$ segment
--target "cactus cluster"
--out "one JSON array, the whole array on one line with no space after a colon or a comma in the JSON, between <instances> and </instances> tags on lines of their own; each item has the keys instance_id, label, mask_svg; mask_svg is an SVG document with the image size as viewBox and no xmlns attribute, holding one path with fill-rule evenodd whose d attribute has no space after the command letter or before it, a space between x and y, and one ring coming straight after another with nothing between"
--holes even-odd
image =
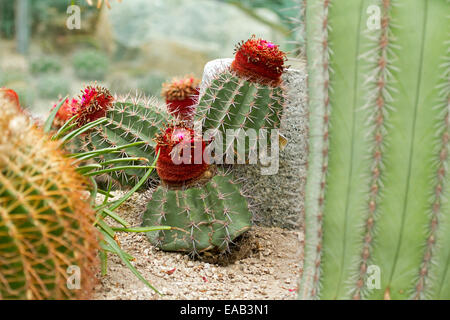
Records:
<instances>
[{"instance_id":1,"label":"cactus cluster","mask_svg":"<svg viewBox=\"0 0 450 320\"><path fill-rule=\"evenodd\" d=\"M450 125L449 2L445 0L432 1L420 0L403 1L399 0L323 1L307 1L306 14L309 101L310 105L310 148L308 180L306 189L305 246L304 270L300 284L299 297L307 299L450 299L450 266L450 210L449 143ZM368 29L366 21L373 18L367 14L369 5L377 7L380 13L379 28Z\"/></svg>"},{"instance_id":2,"label":"cactus cluster","mask_svg":"<svg viewBox=\"0 0 450 320\"><path fill-rule=\"evenodd\" d=\"M215 76L205 89L199 100L195 119L201 122L204 131L208 131L214 136L227 134L227 130L233 130L236 137L252 128L258 135L260 129L279 129L285 103L285 91L281 80L281 76L285 69L284 63L285 55L277 46L270 42L253 37L237 46L235 58L230 67ZM245 142L245 154L256 152L257 144L257 138L249 135L248 142ZM228 145L224 144L224 153L231 149L235 154L239 147L237 142ZM270 145L270 139L266 142Z\"/></svg>"},{"instance_id":3,"label":"cactus cluster","mask_svg":"<svg viewBox=\"0 0 450 320\"><path fill-rule=\"evenodd\" d=\"M22 113L13 92L1 89L0 94L0 156L0 299L58 299L89 298L94 285L97 260L98 241L96 229L93 225L94 219L94 212L86 201L82 200L86 182L74 169L69 159L65 158L57 142L53 142ZM70 268L76 268L81 276L79 286L71 288L72 281Z\"/></svg>"},{"instance_id":4,"label":"cactus cluster","mask_svg":"<svg viewBox=\"0 0 450 320\"><path fill-rule=\"evenodd\" d=\"M228 244L251 226L251 217L246 199L241 193L240 186L232 182L231 175L219 174L208 156L212 148L205 152L212 140L204 141L202 137L196 137L193 128L193 118L202 120L203 130L211 129L225 133L227 129L254 129L258 134L260 129L279 129L285 101L285 95L281 82L281 76L285 70L285 54L273 43L253 37L237 47L235 60L230 68L218 76L205 91L196 109L199 81L190 76L164 84L162 92L167 104L168 115L155 106L154 101L112 101L109 94L103 89L87 88L80 99L76 122L82 125L102 117L107 119L77 139L78 149L85 151L97 150L137 142L144 142L121 153L122 158L137 157L154 160L157 153L156 171L162 183L148 204L148 215L154 215L157 210L165 225L180 229L161 231L157 242L149 232L150 239L164 249L197 252L216 248L221 251L228 248ZM145 175L145 171L133 168L108 177L119 181L121 185L132 185ZM205 228L186 239L173 241L189 228L196 228L204 224ZM161 220L147 218L144 226L155 223L161 225ZM114 161L114 155L108 154L99 160ZM189 199L189 203L172 202L177 198ZM251 152L253 145L251 140L246 146L246 151ZM185 217L180 216L179 208L188 212ZM210 232L201 235L206 229ZM201 192L201 198L196 197ZM189 227L185 221L190 221Z\"/></svg>"}]
</instances>

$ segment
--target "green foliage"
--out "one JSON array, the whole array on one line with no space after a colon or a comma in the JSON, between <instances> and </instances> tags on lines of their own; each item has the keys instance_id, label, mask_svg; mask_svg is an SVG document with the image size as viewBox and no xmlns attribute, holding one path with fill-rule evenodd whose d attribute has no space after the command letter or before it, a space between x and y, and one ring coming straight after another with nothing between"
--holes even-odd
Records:
<instances>
[{"instance_id":1,"label":"green foliage","mask_svg":"<svg viewBox=\"0 0 450 320\"><path fill-rule=\"evenodd\" d=\"M189 252L194 254L213 249L224 251L229 249L229 245L233 240L251 227L251 214L248 209L247 199L242 195L242 186L234 181L229 174L219 172L212 180L200 187L194 187L184 190L170 190L163 186L158 187L152 196L152 200L148 204L147 210L144 214L143 226L159 226L164 225L172 227L172 230L164 230L147 233L149 240L155 245L167 251L174 251Z\"/></svg>"},{"instance_id":2,"label":"green foliage","mask_svg":"<svg viewBox=\"0 0 450 320\"><path fill-rule=\"evenodd\" d=\"M49 56L41 56L41 57L34 59L31 63L31 71L34 75L35 74L56 73L60 71L61 71L62 67L61 63L58 58L53 57Z\"/></svg>"},{"instance_id":3,"label":"green foliage","mask_svg":"<svg viewBox=\"0 0 450 320\"><path fill-rule=\"evenodd\" d=\"M234 0L224 0L229 3L242 5L248 8L256 9L261 8L269 9L277 14L282 18L283 22L287 23L290 18L295 16L295 12L298 0L238 0L240 1Z\"/></svg>"},{"instance_id":4,"label":"green foliage","mask_svg":"<svg viewBox=\"0 0 450 320\"><path fill-rule=\"evenodd\" d=\"M73 68L75 73L77 77L83 80L103 80L108 72L109 64L109 58L102 52L90 49L89 49L79 51L74 55L73 60Z\"/></svg>"},{"instance_id":5,"label":"green foliage","mask_svg":"<svg viewBox=\"0 0 450 320\"><path fill-rule=\"evenodd\" d=\"M450 114L449 7L450 1L402 0L383 1L379 0L331 1L307 1L306 20L310 113L310 143L309 170L306 190L305 245L304 271L300 285L299 297L309 299L450 299L450 208L449 204L450 192ZM372 4L381 9L381 27L368 30L368 8ZM379 275L379 289L368 286Z\"/></svg>"},{"instance_id":6,"label":"green foliage","mask_svg":"<svg viewBox=\"0 0 450 320\"><path fill-rule=\"evenodd\" d=\"M12 83L19 82L24 82L28 80L28 76L24 71L12 68L6 68L8 69L0 70L0 86L5 86Z\"/></svg>"},{"instance_id":7,"label":"green foliage","mask_svg":"<svg viewBox=\"0 0 450 320\"><path fill-rule=\"evenodd\" d=\"M65 77L57 75L43 75L41 78L40 76L37 86L38 93L41 98L48 99L55 99L65 95L69 93L70 89L67 83L67 79Z\"/></svg>"},{"instance_id":8,"label":"green foliage","mask_svg":"<svg viewBox=\"0 0 450 320\"><path fill-rule=\"evenodd\" d=\"M35 88L27 83L16 83L8 87L14 90L18 95L21 106L25 108L28 108L33 105L34 102L36 98L36 92Z\"/></svg>"},{"instance_id":9,"label":"green foliage","mask_svg":"<svg viewBox=\"0 0 450 320\"><path fill-rule=\"evenodd\" d=\"M0 37L13 38L14 34L15 25L14 22L14 2L12 1L4 0L0 0Z\"/></svg>"}]
</instances>

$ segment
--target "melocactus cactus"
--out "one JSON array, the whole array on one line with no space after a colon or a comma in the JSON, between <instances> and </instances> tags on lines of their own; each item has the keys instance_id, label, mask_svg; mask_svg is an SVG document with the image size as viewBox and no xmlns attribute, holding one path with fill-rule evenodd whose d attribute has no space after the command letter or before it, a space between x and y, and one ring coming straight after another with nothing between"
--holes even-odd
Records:
<instances>
[{"instance_id":1,"label":"melocactus cactus","mask_svg":"<svg viewBox=\"0 0 450 320\"><path fill-rule=\"evenodd\" d=\"M186 185L198 178L207 170L209 166L206 159L204 159L204 152L206 145L201 136L197 137L193 129L183 125L169 125L162 133L156 136L155 140L157 144L155 151L159 156L156 165L156 169L159 176L164 183L171 185Z\"/></svg>"},{"instance_id":2,"label":"melocactus cactus","mask_svg":"<svg viewBox=\"0 0 450 320\"><path fill-rule=\"evenodd\" d=\"M174 78L171 82L163 83L162 96L165 98L168 111L171 115L180 120L192 120L196 109L196 104L198 100L200 80L191 76L187 76L183 78Z\"/></svg>"},{"instance_id":3,"label":"melocactus cactus","mask_svg":"<svg viewBox=\"0 0 450 320\"><path fill-rule=\"evenodd\" d=\"M2 91L0 95L0 169L0 299L63 299L88 298L93 288L97 263L97 249L99 248L96 229L93 225L95 215L89 204L82 199L85 188L83 177L76 173L69 159L65 158L57 142L51 142L17 107L16 103L10 99L8 92Z\"/></svg>"},{"instance_id":4,"label":"melocactus cactus","mask_svg":"<svg viewBox=\"0 0 450 320\"><path fill-rule=\"evenodd\" d=\"M81 127L86 124L105 116L107 112L112 106L114 99L109 90L103 87L97 86L87 86L82 92L82 94L79 99L78 107L75 113L77 116L75 121L79 127Z\"/></svg>"},{"instance_id":5,"label":"melocactus cactus","mask_svg":"<svg viewBox=\"0 0 450 320\"><path fill-rule=\"evenodd\" d=\"M225 135L229 129L237 136L251 130L259 135L261 129L269 130L279 129L285 103L285 93L281 78L284 68L285 54L279 50L277 46L268 41L252 38L238 46L235 59L230 67L215 75L214 79L206 84L199 102L195 119L201 122L204 131L208 130L214 137L218 134ZM245 145L245 154L256 151L257 140L250 135L248 141ZM224 153L232 147L235 152L237 147L228 144Z\"/></svg>"}]
</instances>

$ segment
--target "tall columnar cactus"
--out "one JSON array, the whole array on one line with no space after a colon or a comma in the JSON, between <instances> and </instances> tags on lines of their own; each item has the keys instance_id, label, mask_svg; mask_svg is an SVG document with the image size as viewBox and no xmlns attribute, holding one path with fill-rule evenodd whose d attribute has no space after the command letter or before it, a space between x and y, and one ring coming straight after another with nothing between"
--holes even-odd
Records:
<instances>
[{"instance_id":1,"label":"tall columnar cactus","mask_svg":"<svg viewBox=\"0 0 450 320\"><path fill-rule=\"evenodd\" d=\"M304 269L299 290L299 298L346 299L450 299L450 190L449 165L450 103L449 16L450 2L445 0L362 0L342 1L307 1L306 18L309 99L310 107L310 143L309 172L306 190L306 225Z\"/></svg>"},{"instance_id":2,"label":"tall columnar cactus","mask_svg":"<svg viewBox=\"0 0 450 320\"><path fill-rule=\"evenodd\" d=\"M71 165L71 161L64 157L57 142L50 142L40 129L34 127L20 109L15 99L10 99L7 92L0 90L0 184L0 299L63 299L86 298L92 293L96 271L98 242L96 229L93 225L95 215L87 202L83 200L84 180ZM78 289L76 278L78 274L81 278Z\"/></svg>"},{"instance_id":3,"label":"tall columnar cactus","mask_svg":"<svg viewBox=\"0 0 450 320\"><path fill-rule=\"evenodd\" d=\"M251 217L246 198L242 193L242 187L228 175L223 172L220 172L205 184L191 187L186 189L170 189L165 186L161 186L152 194L152 199L148 204L147 210L144 214L143 226L155 226L160 225L171 226L173 230L167 230L147 233L149 239L152 243L166 251L178 251L196 254L209 250L227 251L233 240L251 227Z\"/></svg>"},{"instance_id":4,"label":"tall columnar cactus","mask_svg":"<svg viewBox=\"0 0 450 320\"><path fill-rule=\"evenodd\" d=\"M274 44L265 40L253 38L238 45L235 57L231 67L220 73L210 82L200 98L195 119L202 122L204 132L211 129L213 134L220 133L224 135L228 129L236 130L236 135L241 130L254 129L257 134L260 129L279 129L285 99L281 76L285 70L284 63L287 56ZM246 151L253 150L257 141L250 138L249 144L246 145Z\"/></svg>"},{"instance_id":5,"label":"tall columnar cactus","mask_svg":"<svg viewBox=\"0 0 450 320\"><path fill-rule=\"evenodd\" d=\"M150 163L154 161L155 155L154 149L156 144L153 140L156 133L167 123L169 115L157 106L157 102L152 99L146 99L138 97L133 98L126 97L122 98L118 98L107 107L105 111L101 116L105 116L107 121L95 127L77 141L79 150L85 151L89 151L131 144L141 142L141 144L131 147L119 154L108 154L98 161L111 161L118 158L125 158L130 159L130 162L122 162L122 166L132 165L136 166L139 162L135 159L148 159ZM135 168L116 172L107 176L123 186L134 186L145 174L147 168L140 169L135 167ZM89 120L94 120L97 118L93 118Z\"/></svg>"}]
</instances>

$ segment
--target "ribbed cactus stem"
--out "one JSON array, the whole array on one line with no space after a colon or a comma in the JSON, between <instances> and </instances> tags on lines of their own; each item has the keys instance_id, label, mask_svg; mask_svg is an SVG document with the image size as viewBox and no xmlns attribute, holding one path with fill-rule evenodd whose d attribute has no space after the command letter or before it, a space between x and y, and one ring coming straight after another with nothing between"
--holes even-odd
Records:
<instances>
[{"instance_id":1,"label":"ribbed cactus stem","mask_svg":"<svg viewBox=\"0 0 450 320\"><path fill-rule=\"evenodd\" d=\"M118 155L116 154L109 154L103 157L100 161L107 160L113 160L118 156L122 158L134 157L147 158L151 164L155 157L155 152L156 142L153 140L158 132L164 127L168 120L168 116L158 105L155 99L150 99L138 97L131 98L127 97L117 97L114 104L109 108L106 114L107 122L94 128L91 132L81 137L78 142L80 151L89 151L125 145L137 142L144 142L141 145L129 148ZM144 169L129 169L131 170L120 171L106 177L123 186L132 186L142 178L147 170Z\"/></svg>"},{"instance_id":2,"label":"ribbed cactus stem","mask_svg":"<svg viewBox=\"0 0 450 320\"><path fill-rule=\"evenodd\" d=\"M448 1L402 0L365 0L344 2L324 0L308 2L306 11L310 109L310 148L309 171L306 193L306 225L304 270L300 286L299 297L309 299L423 299L428 298L445 299L450 297L449 258L450 211L448 206L449 188L449 101L450 85ZM379 18L379 27L369 28L369 20Z\"/></svg>"},{"instance_id":3,"label":"ribbed cactus stem","mask_svg":"<svg viewBox=\"0 0 450 320\"><path fill-rule=\"evenodd\" d=\"M151 242L164 250L188 252L192 254L196 254L210 250L226 251L234 239L250 228L251 224L251 215L248 209L247 201L240 183L236 182L230 175L219 170L218 174L206 183L186 189L169 189L162 185L154 192L144 215L143 226L163 225L171 226L172 230L167 231L149 232L148 236Z\"/></svg>"},{"instance_id":4,"label":"ribbed cactus stem","mask_svg":"<svg viewBox=\"0 0 450 320\"><path fill-rule=\"evenodd\" d=\"M248 40L238 44L234 60L220 72L215 74L208 82L203 82L195 120L201 122L202 128L217 139L218 134L223 141L232 138L233 133L236 141L247 133L244 151L246 155L256 152L257 144L257 137L261 129L266 130L279 129L285 105L285 88L281 77L285 70L285 53L280 50L277 45L262 39L256 39L254 36ZM224 143L223 153L232 151L236 153L238 163L245 162L240 152L239 142L232 141L228 145ZM266 143L270 145L270 138Z\"/></svg>"}]
</instances>

